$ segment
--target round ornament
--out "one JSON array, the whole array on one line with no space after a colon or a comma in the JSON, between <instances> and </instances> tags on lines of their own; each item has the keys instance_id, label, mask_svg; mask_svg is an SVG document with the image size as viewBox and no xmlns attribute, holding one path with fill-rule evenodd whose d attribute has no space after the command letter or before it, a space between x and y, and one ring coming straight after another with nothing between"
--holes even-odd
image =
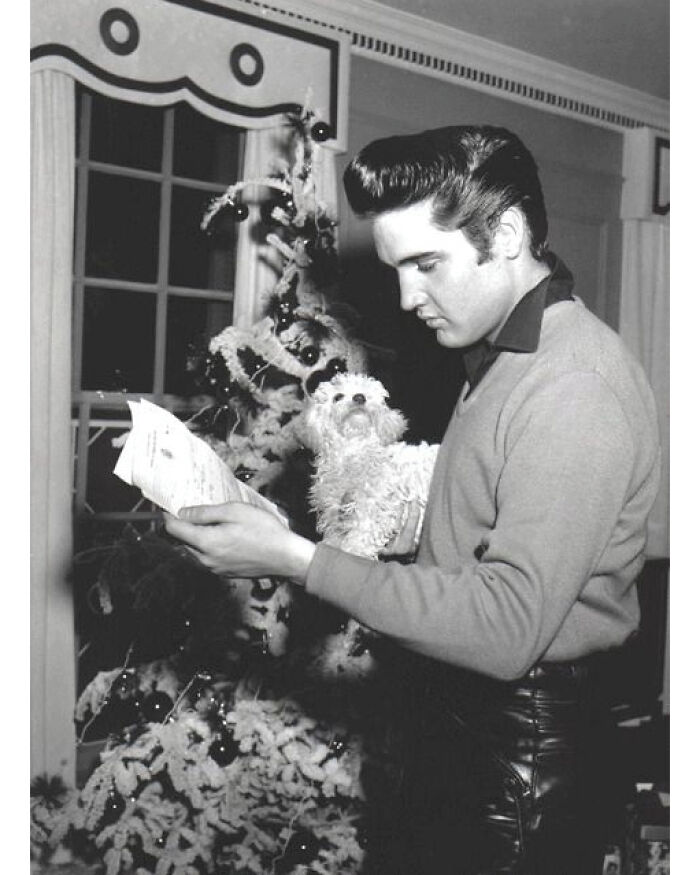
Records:
<instances>
[{"instance_id":1,"label":"round ornament","mask_svg":"<svg viewBox=\"0 0 700 875\"><path fill-rule=\"evenodd\" d=\"M247 468L243 466L238 466L234 472L236 478L245 483L249 481L254 476L256 472L254 470Z\"/></svg>"},{"instance_id":2,"label":"round ornament","mask_svg":"<svg viewBox=\"0 0 700 875\"><path fill-rule=\"evenodd\" d=\"M137 681L135 673L132 671L123 670L114 681L111 688L111 692L120 698L124 699L133 695L137 688Z\"/></svg>"},{"instance_id":3,"label":"round ornament","mask_svg":"<svg viewBox=\"0 0 700 875\"><path fill-rule=\"evenodd\" d=\"M224 767L232 763L238 754L239 750L238 744L230 732L226 731L220 734L212 743L209 748L209 755L219 766Z\"/></svg>"},{"instance_id":4,"label":"round ornament","mask_svg":"<svg viewBox=\"0 0 700 875\"><path fill-rule=\"evenodd\" d=\"M302 363L310 368L317 363L319 358L320 353L318 348L312 345L309 345L301 349L299 356Z\"/></svg>"},{"instance_id":5,"label":"round ornament","mask_svg":"<svg viewBox=\"0 0 700 875\"><path fill-rule=\"evenodd\" d=\"M276 328L278 334L283 331L290 327L294 321L294 316L290 313L285 312L280 314L277 318L276 323Z\"/></svg>"},{"instance_id":6,"label":"round ornament","mask_svg":"<svg viewBox=\"0 0 700 875\"><path fill-rule=\"evenodd\" d=\"M287 843L284 853L284 860L287 864L294 865L302 865L311 863L317 857L320 846L318 839L309 830L301 829L294 832Z\"/></svg>"},{"instance_id":7,"label":"round ornament","mask_svg":"<svg viewBox=\"0 0 700 875\"><path fill-rule=\"evenodd\" d=\"M341 736L336 736L330 741L329 748L336 757L342 755L347 748L347 744L346 740Z\"/></svg>"},{"instance_id":8,"label":"round ornament","mask_svg":"<svg viewBox=\"0 0 700 875\"><path fill-rule=\"evenodd\" d=\"M144 700L141 706L141 711L146 721L162 723L165 718L173 708L174 704L171 698L165 692L156 690L148 695Z\"/></svg>"},{"instance_id":9,"label":"round ornament","mask_svg":"<svg viewBox=\"0 0 700 875\"><path fill-rule=\"evenodd\" d=\"M106 799L103 816L103 822L106 824L113 824L120 818L124 811L126 806L122 797L117 792L111 791Z\"/></svg>"},{"instance_id":10,"label":"round ornament","mask_svg":"<svg viewBox=\"0 0 700 875\"><path fill-rule=\"evenodd\" d=\"M292 193L282 193L279 198L279 204L281 208L288 212L295 210L295 203L294 198Z\"/></svg>"},{"instance_id":11,"label":"round ornament","mask_svg":"<svg viewBox=\"0 0 700 875\"><path fill-rule=\"evenodd\" d=\"M245 221L248 217L249 213L249 209L247 205L243 203L237 202L232 205L232 217L235 222L241 222Z\"/></svg>"},{"instance_id":12,"label":"round ornament","mask_svg":"<svg viewBox=\"0 0 700 875\"><path fill-rule=\"evenodd\" d=\"M264 578L262 579L253 579L251 587L251 596L258 601L264 602L267 601L273 597L277 589L277 584L273 581Z\"/></svg>"},{"instance_id":13,"label":"round ornament","mask_svg":"<svg viewBox=\"0 0 700 875\"><path fill-rule=\"evenodd\" d=\"M314 141L319 142L326 142L332 135L332 130L329 124L323 121L318 121L311 127L311 136Z\"/></svg>"}]
</instances>

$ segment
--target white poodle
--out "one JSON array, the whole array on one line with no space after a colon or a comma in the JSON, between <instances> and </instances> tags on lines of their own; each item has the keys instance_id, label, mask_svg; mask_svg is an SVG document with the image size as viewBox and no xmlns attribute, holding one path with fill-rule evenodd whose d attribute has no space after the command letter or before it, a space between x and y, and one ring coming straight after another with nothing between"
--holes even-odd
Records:
<instances>
[{"instance_id":1,"label":"white poodle","mask_svg":"<svg viewBox=\"0 0 700 875\"><path fill-rule=\"evenodd\" d=\"M362 374L340 374L318 386L299 422L299 437L315 454L315 469L310 490L310 502L317 515L317 526L324 542L354 554L375 559L400 530L409 502L417 501L422 512L426 503L438 445L411 445L399 440L408 425L401 412L387 407L388 392L378 380ZM329 670L363 674L369 670L371 659L363 645L370 633L354 620L349 620L341 636L330 636L324 660ZM356 661L364 656L364 665ZM349 657L355 658L351 668Z\"/></svg>"},{"instance_id":2,"label":"white poodle","mask_svg":"<svg viewBox=\"0 0 700 875\"><path fill-rule=\"evenodd\" d=\"M315 453L316 467L310 492L311 505L318 515L317 525L325 543L364 557L375 558L399 531L408 502L416 500L423 509L426 502L438 445L412 445L399 441L407 425L402 413L387 406L387 391L377 379L361 374L340 374L319 386L302 416L301 439Z\"/></svg>"}]
</instances>

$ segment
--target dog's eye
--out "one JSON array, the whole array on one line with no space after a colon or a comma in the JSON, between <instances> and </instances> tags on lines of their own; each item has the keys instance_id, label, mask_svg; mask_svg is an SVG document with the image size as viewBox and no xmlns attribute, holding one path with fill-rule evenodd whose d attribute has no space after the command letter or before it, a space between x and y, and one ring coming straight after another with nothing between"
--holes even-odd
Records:
<instances>
[{"instance_id":1,"label":"dog's eye","mask_svg":"<svg viewBox=\"0 0 700 875\"><path fill-rule=\"evenodd\" d=\"M337 402L343 399L343 397L344 397L342 393L339 393L335 395L333 399L333 402Z\"/></svg>"}]
</instances>

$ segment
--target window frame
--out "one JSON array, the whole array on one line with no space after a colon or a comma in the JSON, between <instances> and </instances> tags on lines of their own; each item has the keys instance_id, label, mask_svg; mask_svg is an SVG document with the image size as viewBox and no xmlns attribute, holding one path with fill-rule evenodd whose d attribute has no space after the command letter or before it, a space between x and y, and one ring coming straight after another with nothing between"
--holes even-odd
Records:
<instances>
[{"instance_id":1,"label":"window frame","mask_svg":"<svg viewBox=\"0 0 700 875\"><path fill-rule=\"evenodd\" d=\"M72 296L73 301L71 371L73 487L74 528L82 516L98 521L123 522L154 521L158 515L153 504L136 495L133 509L126 511L93 510L88 501L88 467L90 446L108 429L113 429L116 437L130 427L130 416L126 401L144 398L184 417L201 407L201 398L188 398L166 392L167 313L169 298L203 299L229 304L232 320L235 291L174 285L169 282L169 276L173 190L176 186L211 192L212 196L219 196L225 184L174 174L176 104L152 108L163 113L162 160L159 170L148 170L95 160L90 157L90 143L93 97L110 100L105 95L93 93L76 82L76 100L79 104L75 161L75 209ZM148 282L91 276L86 271L89 180L91 171L153 182L159 184L158 249L157 272L155 282ZM107 289L156 295L153 386L150 392L113 391L83 388L83 330L85 291L88 286L95 289ZM228 184L242 178L244 151L243 144L238 153L236 176ZM235 259L235 242L230 257ZM239 129L243 143L244 131Z\"/></svg>"}]
</instances>

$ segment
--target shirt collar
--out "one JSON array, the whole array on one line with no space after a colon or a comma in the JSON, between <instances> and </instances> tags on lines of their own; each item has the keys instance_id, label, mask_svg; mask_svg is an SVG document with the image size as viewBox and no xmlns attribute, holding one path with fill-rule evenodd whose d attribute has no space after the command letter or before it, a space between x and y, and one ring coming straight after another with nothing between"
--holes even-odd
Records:
<instances>
[{"instance_id":1,"label":"shirt collar","mask_svg":"<svg viewBox=\"0 0 700 875\"><path fill-rule=\"evenodd\" d=\"M546 256L546 263L550 268L550 273L522 297L513 309L493 342L481 341L465 349L464 354L464 362L468 377L473 377L485 359L494 357L502 350L514 352L530 353L535 351L539 344L543 313L546 307L558 301L572 300L573 276L564 263L555 254L551 253Z\"/></svg>"},{"instance_id":2,"label":"shirt collar","mask_svg":"<svg viewBox=\"0 0 700 875\"><path fill-rule=\"evenodd\" d=\"M510 314L493 343L494 348L517 352L534 352L538 347L544 308L560 300L572 300L573 277L570 271L556 255L552 254L546 260L551 269L550 273L520 299Z\"/></svg>"}]
</instances>

